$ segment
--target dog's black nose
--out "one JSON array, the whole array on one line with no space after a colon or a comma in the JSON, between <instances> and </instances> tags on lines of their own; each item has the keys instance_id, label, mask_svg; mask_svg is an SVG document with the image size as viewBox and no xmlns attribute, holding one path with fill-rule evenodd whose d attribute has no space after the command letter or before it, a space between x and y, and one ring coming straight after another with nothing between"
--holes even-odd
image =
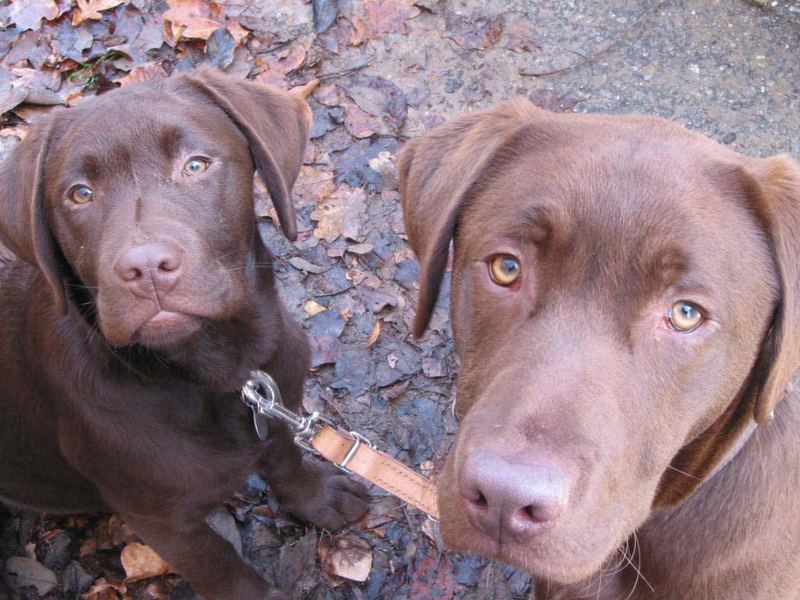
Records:
<instances>
[{"instance_id":1,"label":"dog's black nose","mask_svg":"<svg viewBox=\"0 0 800 600\"><path fill-rule=\"evenodd\" d=\"M118 275L135 294L142 296L151 297L154 293L158 295L166 293L173 289L181 276L183 253L180 248L167 242L159 241L132 246L124 251L119 258L115 266L115 270Z\"/></svg>"},{"instance_id":2,"label":"dog's black nose","mask_svg":"<svg viewBox=\"0 0 800 600\"><path fill-rule=\"evenodd\" d=\"M565 510L569 494L568 484L565 476L555 466L521 462L512 462L486 449L472 451L464 462L460 474L460 492L465 503L468 516L474 527L496 540L510 537L518 543L526 542L560 517Z\"/></svg>"}]
</instances>

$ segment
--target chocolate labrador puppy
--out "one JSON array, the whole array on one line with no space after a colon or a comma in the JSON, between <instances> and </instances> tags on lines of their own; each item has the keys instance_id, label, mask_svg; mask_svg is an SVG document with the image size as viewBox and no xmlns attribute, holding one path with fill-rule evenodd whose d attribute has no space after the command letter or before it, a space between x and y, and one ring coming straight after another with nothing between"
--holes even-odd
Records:
<instances>
[{"instance_id":1,"label":"chocolate labrador puppy","mask_svg":"<svg viewBox=\"0 0 800 600\"><path fill-rule=\"evenodd\" d=\"M408 237L421 262L421 289L415 332L421 336L433 310L453 239L451 310L454 339L462 361L455 412L464 419L439 484L442 537L452 549L498 558L536 575L536 599L743 600L800 599L800 400L797 392L783 393L800 362L800 168L788 158L750 159L658 118L549 113L521 99L452 121L404 148L399 164Z\"/></svg>"},{"instance_id":2,"label":"chocolate labrador puppy","mask_svg":"<svg viewBox=\"0 0 800 600\"><path fill-rule=\"evenodd\" d=\"M11 506L58 513L112 509L207 599L258 600L281 597L203 519L253 471L262 473L285 509L324 528L335 528L365 513L364 488L334 470L303 460L286 426L270 421L267 441L259 442L250 413L237 394L251 369L264 368L279 382L286 406L299 409L308 357L306 336L284 309L276 290L271 256L257 232L253 203L254 168L265 182L287 237L296 238L295 214L289 193L302 161L311 116L305 101L290 94L209 71L123 88L55 113L31 130L0 170L0 240L20 259L0 267L0 498Z\"/></svg>"}]
</instances>

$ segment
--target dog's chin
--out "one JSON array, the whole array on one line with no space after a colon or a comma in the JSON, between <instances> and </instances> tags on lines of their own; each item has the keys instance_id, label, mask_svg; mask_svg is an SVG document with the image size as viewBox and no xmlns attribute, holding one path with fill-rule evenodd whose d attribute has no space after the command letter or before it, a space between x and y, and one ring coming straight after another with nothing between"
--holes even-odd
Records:
<instances>
[{"instance_id":1,"label":"dog's chin","mask_svg":"<svg viewBox=\"0 0 800 600\"><path fill-rule=\"evenodd\" d=\"M137 329L133 336L131 341L147 348L159 350L174 348L185 344L203 328L204 321L202 318L184 313L174 312L162 310L155 315Z\"/></svg>"},{"instance_id":2,"label":"dog's chin","mask_svg":"<svg viewBox=\"0 0 800 600\"><path fill-rule=\"evenodd\" d=\"M546 550L513 543L499 542L476 532L453 531L442 522L442 535L445 545L450 551L487 557L512 566L537 578L565 585L577 583L585 580L601 569L607 559L606 555L578 561L574 556L564 556L556 549L551 553Z\"/></svg>"}]
</instances>

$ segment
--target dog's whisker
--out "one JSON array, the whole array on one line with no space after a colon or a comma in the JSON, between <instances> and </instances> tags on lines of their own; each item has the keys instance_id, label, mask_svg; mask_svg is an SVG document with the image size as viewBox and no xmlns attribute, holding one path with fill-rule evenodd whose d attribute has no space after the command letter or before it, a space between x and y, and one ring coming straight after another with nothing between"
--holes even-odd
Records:
<instances>
[{"instance_id":1,"label":"dog's whisker","mask_svg":"<svg viewBox=\"0 0 800 600\"><path fill-rule=\"evenodd\" d=\"M215 258L215 262L219 262L228 257L240 251L236 249Z\"/></svg>"},{"instance_id":2,"label":"dog's whisker","mask_svg":"<svg viewBox=\"0 0 800 600\"><path fill-rule=\"evenodd\" d=\"M669 464L667 468L685 476L698 481L701 481L701 478L695 476L691 474L676 468Z\"/></svg>"},{"instance_id":3,"label":"dog's whisker","mask_svg":"<svg viewBox=\"0 0 800 600\"><path fill-rule=\"evenodd\" d=\"M228 272L241 270L246 269L252 266L253 268L260 269L267 269L274 270L274 265L270 263L252 263L248 264L234 267L231 267L224 269Z\"/></svg>"},{"instance_id":4,"label":"dog's whisker","mask_svg":"<svg viewBox=\"0 0 800 600\"><path fill-rule=\"evenodd\" d=\"M642 573L641 568L641 549L636 532L634 532L632 536L634 544L634 547L628 560L628 565L637 573L631 590L625 600L630 600L634 593L639 581L642 580L652 593L655 591L653 587ZM634 557L639 565L634 564Z\"/></svg>"}]
</instances>

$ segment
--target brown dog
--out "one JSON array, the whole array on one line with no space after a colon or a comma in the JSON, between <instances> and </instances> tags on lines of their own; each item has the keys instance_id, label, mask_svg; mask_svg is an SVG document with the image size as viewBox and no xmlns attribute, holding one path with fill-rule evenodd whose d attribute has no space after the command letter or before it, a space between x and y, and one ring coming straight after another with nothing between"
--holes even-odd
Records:
<instances>
[{"instance_id":1,"label":"brown dog","mask_svg":"<svg viewBox=\"0 0 800 600\"><path fill-rule=\"evenodd\" d=\"M252 600L284 596L269 587L203 519L236 490L249 472L260 471L286 509L325 528L335 528L365 513L364 489L334 471L303 460L284 425L270 422L267 442L257 440L251 413L236 394L252 368L263 368L274 376L290 409L299 407L308 359L307 338L283 308L275 287L270 255L256 229L252 193L254 166L265 181L286 235L293 240L297 231L290 191L302 161L311 114L305 102L284 92L207 71L202 74L128 87L84 102L75 108L55 113L29 133L1 169L0 240L22 260L1 267L0 276L0 499L11 504L54 513L112 508L202 594L213 599Z\"/></svg>"},{"instance_id":2,"label":"brown dog","mask_svg":"<svg viewBox=\"0 0 800 600\"><path fill-rule=\"evenodd\" d=\"M415 334L423 334L445 272L451 238L454 249L451 304L453 334L461 360L456 411L464 420L438 489L443 537L452 549L499 558L537 576L536 598L711 600L797 599L800 593L800 406L796 392L781 400L800 359L800 169L787 158L749 159L658 118L552 114L522 99L452 121L406 146L399 162L407 233L421 263L421 289Z\"/></svg>"}]
</instances>

